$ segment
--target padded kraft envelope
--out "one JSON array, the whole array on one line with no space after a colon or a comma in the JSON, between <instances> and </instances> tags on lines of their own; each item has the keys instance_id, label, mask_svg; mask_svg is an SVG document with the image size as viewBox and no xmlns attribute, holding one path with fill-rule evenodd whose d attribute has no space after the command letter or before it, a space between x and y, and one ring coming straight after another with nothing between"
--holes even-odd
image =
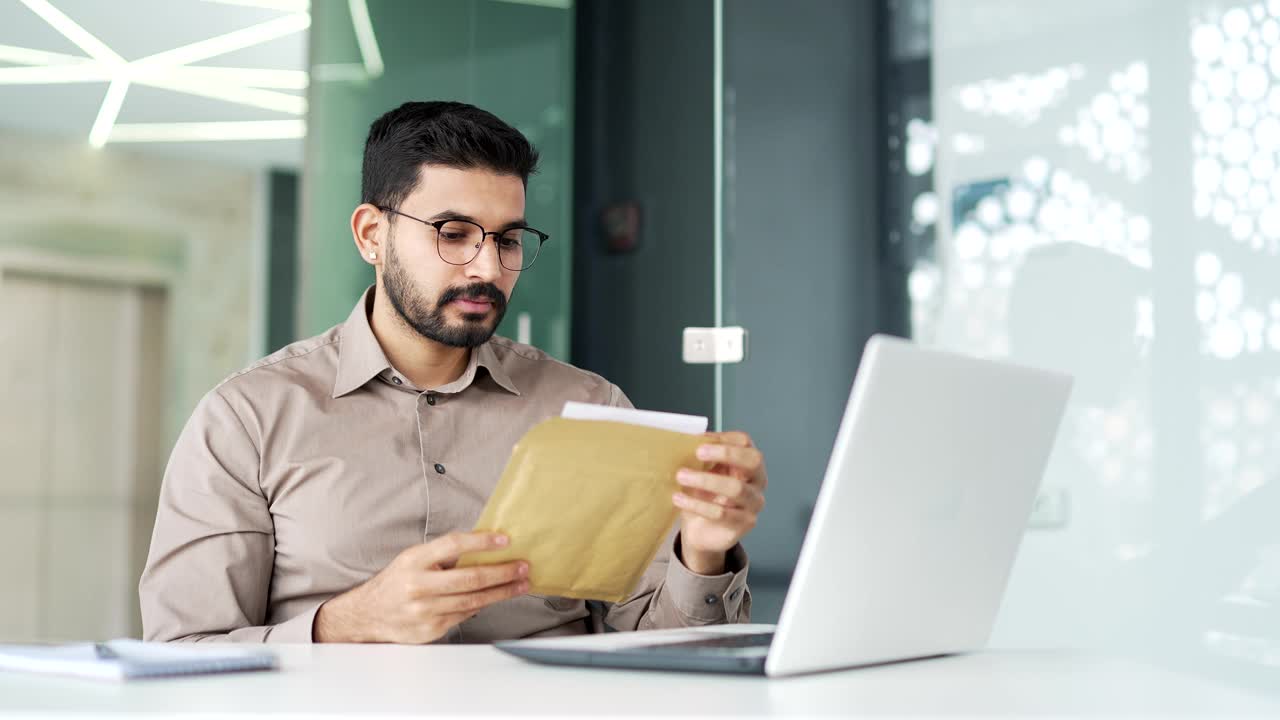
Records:
<instances>
[{"instance_id":1,"label":"padded kraft envelope","mask_svg":"<svg viewBox=\"0 0 1280 720\"><path fill-rule=\"evenodd\" d=\"M503 550L466 554L457 564L462 567L525 559L529 564L530 593L618 602L630 596L679 514L670 499L678 487L674 476L681 466L704 470L706 465L695 457L696 448L706 441L700 436L611 421L552 418L535 426L518 442L498 484L476 524L475 530L504 532L511 540Z\"/></svg>"}]
</instances>

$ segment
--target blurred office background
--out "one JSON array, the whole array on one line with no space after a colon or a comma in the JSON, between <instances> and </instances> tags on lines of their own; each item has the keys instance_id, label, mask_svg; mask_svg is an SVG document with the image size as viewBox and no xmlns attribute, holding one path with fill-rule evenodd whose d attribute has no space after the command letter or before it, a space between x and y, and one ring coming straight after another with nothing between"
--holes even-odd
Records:
<instances>
[{"instance_id":1,"label":"blurred office background","mask_svg":"<svg viewBox=\"0 0 1280 720\"><path fill-rule=\"evenodd\" d=\"M340 322L372 274L353 252L346 221L358 198L361 145L370 120L406 99L451 98L475 103L514 123L544 152L543 171L529 184L528 217L555 238L521 283L501 332L611 378L641 407L703 414L752 434L770 459L769 507L749 541L757 620L776 619L865 338L877 331L911 336L928 345L1068 370L1078 382L1004 601L993 646L1102 648L1270 692L1280 688L1280 216L1280 3L1230 0L863 0L313 0L0 0L0 599L0 640L51 640L137 634L136 582L150 535L159 477L173 439L199 397L223 377L280 346ZM720 324L747 327L751 346L745 363L720 367L682 363L681 329Z\"/></svg>"}]
</instances>

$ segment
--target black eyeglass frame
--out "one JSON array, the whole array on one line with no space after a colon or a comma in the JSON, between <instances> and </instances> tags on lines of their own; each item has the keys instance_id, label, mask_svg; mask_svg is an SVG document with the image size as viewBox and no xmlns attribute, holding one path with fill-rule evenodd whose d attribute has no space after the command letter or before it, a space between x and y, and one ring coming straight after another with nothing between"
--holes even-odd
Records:
<instances>
[{"instance_id":1,"label":"black eyeglass frame","mask_svg":"<svg viewBox=\"0 0 1280 720\"><path fill-rule=\"evenodd\" d=\"M377 208L385 212L401 216L431 227L436 231L437 253L441 260L451 265L462 266L474 261L479 255L482 250L484 239L490 236L495 236L494 243L498 250L499 261L502 267L513 272L523 272L531 268L540 254L543 245L550 239L550 235L531 227L525 226L519 226L509 227L500 232L492 231L486 231L484 227L472 221L459 218L448 218L429 222L389 207L377 205ZM475 255L465 262L457 263L444 258L440 249L439 236L443 226L452 222L464 222L472 225L480 229L482 233L481 240L477 246ZM501 247L496 244L503 235L514 230L519 230L533 233L539 238L539 242L531 260L520 268L511 268L503 263Z\"/></svg>"}]
</instances>

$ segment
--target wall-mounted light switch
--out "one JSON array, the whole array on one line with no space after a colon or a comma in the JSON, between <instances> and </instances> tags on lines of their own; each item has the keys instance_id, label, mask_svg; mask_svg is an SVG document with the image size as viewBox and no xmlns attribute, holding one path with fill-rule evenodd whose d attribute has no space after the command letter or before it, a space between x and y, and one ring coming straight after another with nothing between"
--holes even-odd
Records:
<instances>
[{"instance_id":1,"label":"wall-mounted light switch","mask_svg":"<svg viewBox=\"0 0 1280 720\"><path fill-rule=\"evenodd\" d=\"M692 364L719 363L738 363L744 360L746 352L746 330L741 327L697 328L690 327L683 330L682 354L684 362Z\"/></svg>"}]
</instances>

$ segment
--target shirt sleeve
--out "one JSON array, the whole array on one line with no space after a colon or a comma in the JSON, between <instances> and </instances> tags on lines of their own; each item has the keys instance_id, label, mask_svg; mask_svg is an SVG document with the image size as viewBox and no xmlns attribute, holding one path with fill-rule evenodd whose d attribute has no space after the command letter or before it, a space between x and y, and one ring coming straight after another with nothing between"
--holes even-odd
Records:
<instances>
[{"instance_id":1,"label":"shirt sleeve","mask_svg":"<svg viewBox=\"0 0 1280 720\"><path fill-rule=\"evenodd\" d=\"M747 583L749 560L740 542L726 554L726 572L712 576L700 575L688 570L681 558L678 527L667 539L631 596L623 602L603 605L603 623L607 629L620 630L662 629L728 623L745 623L750 621L751 596ZM611 384L608 405L629 408L634 407L623 392Z\"/></svg>"},{"instance_id":2,"label":"shirt sleeve","mask_svg":"<svg viewBox=\"0 0 1280 720\"><path fill-rule=\"evenodd\" d=\"M265 625L274 559L274 529L267 502L259 484L259 447L225 397L216 388L201 401L178 439L165 472L148 559L138 587L144 639L163 641L223 640L249 642L311 642L315 607L278 625Z\"/></svg>"}]
</instances>

